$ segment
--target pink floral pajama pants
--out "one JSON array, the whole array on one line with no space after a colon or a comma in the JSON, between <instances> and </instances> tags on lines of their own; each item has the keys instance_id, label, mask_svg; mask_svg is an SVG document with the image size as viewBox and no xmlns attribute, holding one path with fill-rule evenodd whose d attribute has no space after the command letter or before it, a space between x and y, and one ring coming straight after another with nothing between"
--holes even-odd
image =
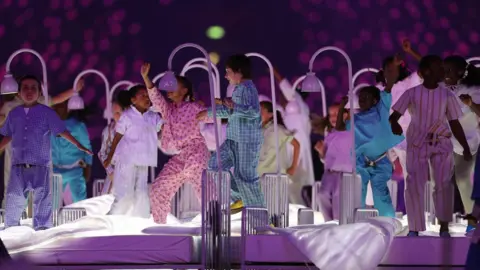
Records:
<instances>
[{"instance_id":1,"label":"pink floral pajama pants","mask_svg":"<svg viewBox=\"0 0 480 270\"><path fill-rule=\"evenodd\" d=\"M205 144L194 144L186 147L181 150L180 153L172 157L164 166L162 170L151 186L150 193L150 198L151 210L155 223L166 224L168 213L170 213L171 207L171 201L176 193L185 182L189 182L194 188L198 198L201 199L201 191L202 173L207 167L208 159L210 155Z\"/></svg>"}]
</instances>

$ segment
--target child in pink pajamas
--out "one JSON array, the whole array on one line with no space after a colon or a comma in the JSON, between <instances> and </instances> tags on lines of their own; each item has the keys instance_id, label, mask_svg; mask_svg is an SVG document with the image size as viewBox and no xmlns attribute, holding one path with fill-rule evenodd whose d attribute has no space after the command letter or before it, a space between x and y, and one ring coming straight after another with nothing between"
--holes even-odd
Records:
<instances>
[{"instance_id":1,"label":"child in pink pajamas","mask_svg":"<svg viewBox=\"0 0 480 270\"><path fill-rule=\"evenodd\" d=\"M200 103L193 102L193 90L192 85L187 78L181 76L177 76L178 89L176 91L167 93L167 97L171 102L167 101L155 87L148 76L150 69L150 64L146 63L141 67L141 74L147 87L154 109L160 113L165 122L162 131L162 148L178 154L172 157L164 167L154 182L151 186L150 195L151 210L155 222L162 224L166 223L167 217L171 207L171 200L179 189L185 182L189 182L194 188L199 199L201 198L201 180L203 171L206 169L208 160L210 155L203 137L200 131L196 115L206 109Z\"/></svg>"},{"instance_id":2,"label":"child in pink pajamas","mask_svg":"<svg viewBox=\"0 0 480 270\"><path fill-rule=\"evenodd\" d=\"M435 213L440 223L440 237L450 237L448 223L452 221L453 205L453 186L451 180L453 173L454 162L453 157L453 146L451 140L452 133L463 148L463 156L466 160L470 160L472 156L462 127L458 119L462 116L462 111L454 93L444 86L439 84L444 78L443 60L437 56L431 55L423 57L420 63L419 70L424 80L423 84L407 90L392 108L393 112L390 118L391 127L394 134L402 134L403 130L398 121L402 114L409 110L411 117L411 122L406 134L407 146L407 157L406 161L407 176L405 186L405 200L409 229L409 236L418 236L418 232L426 229L424 205L424 197L425 184L431 174L435 183L434 198ZM432 172L428 171L431 164Z\"/></svg>"}]
</instances>

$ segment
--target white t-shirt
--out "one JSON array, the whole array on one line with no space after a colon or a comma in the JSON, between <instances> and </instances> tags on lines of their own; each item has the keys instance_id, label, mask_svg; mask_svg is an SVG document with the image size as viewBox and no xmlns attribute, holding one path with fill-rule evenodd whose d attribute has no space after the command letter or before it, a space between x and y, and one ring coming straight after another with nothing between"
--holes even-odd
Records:
<instances>
[{"instance_id":1,"label":"white t-shirt","mask_svg":"<svg viewBox=\"0 0 480 270\"><path fill-rule=\"evenodd\" d=\"M462 85L455 86L450 87L453 91L457 97L461 108L463 113L463 116L459 120L464 132L472 154L476 153L480 144L480 135L479 124L480 118L466 105L459 99L459 95L465 94L470 95L474 103L480 104L480 87L469 87ZM452 136L452 141L454 148L454 152L457 154L463 155L463 148L457 140Z\"/></svg>"},{"instance_id":2,"label":"white t-shirt","mask_svg":"<svg viewBox=\"0 0 480 270\"><path fill-rule=\"evenodd\" d=\"M157 133L160 131L162 124L159 114L149 110L142 114L134 107L132 106L123 112L115 127L115 131L123 135L123 136L118 145L114 155L114 159L115 164L132 164L140 166L148 166L157 167L157 145L158 137Z\"/></svg>"}]
</instances>

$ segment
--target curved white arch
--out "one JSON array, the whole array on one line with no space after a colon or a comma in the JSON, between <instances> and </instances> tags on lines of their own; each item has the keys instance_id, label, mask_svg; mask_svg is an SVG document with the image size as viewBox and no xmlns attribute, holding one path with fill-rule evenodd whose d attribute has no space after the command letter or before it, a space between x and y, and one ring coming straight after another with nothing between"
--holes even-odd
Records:
<instances>
[{"instance_id":1,"label":"curved white arch","mask_svg":"<svg viewBox=\"0 0 480 270\"><path fill-rule=\"evenodd\" d=\"M355 83L359 76L363 74L364 73L370 72L374 73L378 73L379 71L378 69L374 68L365 68L361 69L354 74L352 78L352 84L355 85Z\"/></svg>"},{"instance_id":2,"label":"curved white arch","mask_svg":"<svg viewBox=\"0 0 480 270\"><path fill-rule=\"evenodd\" d=\"M10 67L13 60L16 56L22 53L28 53L32 54L37 57L40 61L42 68L43 84L42 89L42 93L45 99L45 104L48 105L49 103L48 87L47 76L47 69L45 61L40 54L36 51L31 49L25 48L24 49L20 49L11 54L7 61L6 66L6 72L10 74Z\"/></svg>"},{"instance_id":3,"label":"curved white arch","mask_svg":"<svg viewBox=\"0 0 480 270\"><path fill-rule=\"evenodd\" d=\"M346 52L341 49L337 47L332 46L328 46L319 49L314 53L309 62L309 71L313 73L313 65L316 57L320 54L326 51L335 51L341 54L345 59L347 63L348 71L349 95L349 100L354 100L355 92L354 94L353 79L353 74L352 63L350 57L346 53ZM350 117L350 121L351 127L350 131L352 143L353 150L351 154L353 179L357 178L356 177L356 168L355 163L356 165L355 141L355 134L354 132L355 128L354 117ZM342 213L340 215L340 224L347 224L346 216ZM350 102L350 111L353 112L354 110L353 102ZM343 211L343 207L340 207L341 211Z\"/></svg>"},{"instance_id":4,"label":"curved white arch","mask_svg":"<svg viewBox=\"0 0 480 270\"><path fill-rule=\"evenodd\" d=\"M323 84L320 79L317 78L319 82L321 94L322 102L322 113L324 117L326 117L328 113L327 112L327 104L325 88ZM299 84L304 80L306 76L305 75L300 77L294 82L294 83L292 87L294 91L295 91Z\"/></svg>"},{"instance_id":5,"label":"curved white arch","mask_svg":"<svg viewBox=\"0 0 480 270\"><path fill-rule=\"evenodd\" d=\"M157 81L161 79L165 74L165 72L164 72L157 74L152 80L152 81L154 84L158 82Z\"/></svg>"},{"instance_id":6,"label":"curved white arch","mask_svg":"<svg viewBox=\"0 0 480 270\"><path fill-rule=\"evenodd\" d=\"M467 60L468 63L475 62L480 62L480 57L480 56L476 57L472 57L468 59ZM475 64L476 67L480 67L480 63L479 64Z\"/></svg>"},{"instance_id":7,"label":"curved white arch","mask_svg":"<svg viewBox=\"0 0 480 270\"><path fill-rule=\"evenodd\" d=\"M105 110L111 111L111 105L109 101L108 103L110 85L107 78L106 77L103 73L95 69L88 69L83 71L78 74L74 81L73 89L76 94L78 92L76 88L79 80L85 75L88 74L95 74L99 76L103 81L105 86L105 93L107 101L106 108ZM107 119L108 124L109 124L111 119Z\"/></svg>"},{"instance_id":8,"label":"curved white arch","mask_svg":"<svg viewBox=\"0 0 480 270\"><path fill-rule=\"evenodd\" d=\"M208 73L208 69L205 65L201 64L191 64L189 65L184 67L181 73L181 76L184 76L186 73L187 72L193 69L197 68L206 70ZM212 73L213 78L215 81L215 87L214 91L215 93L215 97L220 98L221 94L220 93L220 80L218 76L214 73ZM203 60L205 59L201 58L199 58ZM214 68L213 67L211 68L216 69L216 67Z\"/></svg>"},{"instance_id":9,"label":"curved white arch","mask_svg":"<svg viewBox=\"0 0 480 270\"><path fill-rule=\"evenodd\" d=\"M111 104L113 101L113 96L116 90L121 86L125 86L128 88L132 87L134 84L133 82L126 80L121 80L112 86L107 96L107 104ZM107 107L106 108L104 111L104 118L107 119L108 122L110 122L113 117L111 110L111 108L109 111Z\"/></svg>"},{"instance_id":10,"label":"curved white arch","mask_svg":"<svg viewBox=\"0 0 480 270\"><path fill-rule=\"evenodd\" d=\"M261 59L267 64L270 74L270 78L271 94L273 110L275 113L277 109L276 103L275 86L275 84L274 71L273 66L268 58L261 54L255 52L251 52L251 53L244 54L248 57L256 57ZM275 141L276 145L276 155L277 171L277 175L280 176L280 151L279 146L278 125L277 114L273 113Z\"/></svg>"}]
</instances>

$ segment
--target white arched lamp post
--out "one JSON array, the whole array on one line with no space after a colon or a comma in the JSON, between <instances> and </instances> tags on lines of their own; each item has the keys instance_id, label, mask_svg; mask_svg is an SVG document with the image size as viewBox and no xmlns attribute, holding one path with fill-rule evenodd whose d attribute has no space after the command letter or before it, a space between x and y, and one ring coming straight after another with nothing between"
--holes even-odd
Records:
<instances>
[{"instance_id":1,"label":"white arched lamp post","mask_svg":"<svg viewBox=\"0 0 480 270\"><path fill-rule=\"evenodd\" d=\"M468 63L475 62L480 62L480 57L472 57L468 59L467 60ZM480 67L480 64L475 64L476 67Z\"/></svg>"},{"instance_id":2,"label":"white arched lamp post","mask_svg":"<svg viewBox=\"0 0 480 270\"><path fill-rule=\"evenodd\" d=\"M371 72L375 74L379 72L379 70L375 68L364 68L362 69L361 69L354 74L352 80L352 85L355 85L355 83L359 76L363 74L364 73Z\"/></svg>"},{"instance_id":3,"label":"white arched lamp post","mask_svg":"<svg viewBox=\"0 0 480 270\"><path fill-rule=\"evenodd\" d=\"M307 92L321 92L320 80L318 79L313 71L313 65L315 60L318 55L324 52L329 51L335 51L341 54L345 59L347 63L348 71L348 76L349 100L352 101L354 100L353 82L353 76L352 65L350 57L341 49L337 47L332 46L328 46L318 49L312 56L309 63L309 71L303 81L302 86L302 91ZM353 179L356 179L356 164L355 141L355 135L354 114L353 116L354 108L354 102L350 102L350 109L351 115L350 119L351 129L350 129L352 144L352 151L351 155L352 165L352 173ZM340 224L344 224L348 222L344 218L341 212L340 219ZM341 205L343 200L348 198L342 198ZM342 211L343 207L340 208Z\"/></svg>"},{"instance_id":4,"label":"white arched lamp post","mask_svg":"<svg viewBox=\"0 0 480 270\"><path fill-rule=\"evenodd\" d=\"M187 63L183 68L180 74L184 76L188 70L195 68L200 68L206 70L208 73L208 69L206 65L203 65L207 63L207 59L203 58L194 58L187 62ZM216 85L215 92L215 97L217 98L221 98L220 88L221 88L219 71L215 64L211 63L211 68L212 68L215 81ZM203 64L198 64L200 63L205 63Z\"/></svg>"},{"instance_id":5,"label":"white arched lamp post","mask_svg":"<svg viewBox=\"0 0 480 270\"><path fill-rule=\"evenodd\" d=\"M327 104L325 88L322 82L319 80L318 82L319 84L322 101L322 113L325 118L327 115ZM294 83L292 87L294 92L297 88L300 83L304 80L306 76L305 75L300 77L294 82Z\"/></svg>"},{"instance_id":6,"label":"white arched lamp post","mask_svg":"<svg viewBox=\"0 0 480 270\"><path fill-rule=\"evenodd\" d=\"M14 94L18 93L18 85L17 81L13 77L10 70L11 64L14 58L18 55L22 53L29 53L35 55L40 61L42 68L42 79L43 77L42 86L42 93L45 99L46 106L49 104L48 88L47 75L47 71L46 64L44 60L38 52L34 50L25 48L18 50L11 54L7 61L6 66L6 73L0 87L0 92L2 95L7 94Z\"/></svg>"},{"instance_id":7,"label":"white arched lamp post","mask_svg":"<svg viewBox=\"0 0 480 270\"><path fill-rule=\"evenodd\" d=\"M107 119L107 122L110 123L113 117L111 105L113 101L113 97L117 89L121 87L121 86L125 86L128 88L130 88L135 85L133 82L126 80L122 80L113 85L110 89L107 95L107 104L111 104L108 106L107 105L104 111L104 118Z\"/></svg>"},{"instance_id":8,"label":"white arched lamp post","mask_svg":"<svg viewBox=\"0 0 480 270\"><path fill-rule=\"evenodd\" d=\"M267 59L264 55L257 53L253 52L251 53L247 53L246 56L249 57L256 57L262 59L267 65L269 70L270 80L271 94L273 110L274 130L275 141L276 149L276 156L277 170L276 172L279 177L280 175L280 151L279 147L278 126L278 122L276 110L276 100L275 81L273 65L271 63L268 58Z\"/></svg>"},{"instance_id":9,"label":"white arched lamp post","mask_svg":"<svg viewBox=\"0 0 480 270\"><path fill-rule=\"evenodd\" d=\"M110 86L108 80L105 75L101 72L97 70L93 69L87 69L78 74L74 81L74 83L73 88L74 92L72 96L68 101L68 109L71 110L80 110L85 108L84 102L80 95L79 95L77 87L78 82L84 75L93 73L101 77L104 82L105 88L106 97L108 100ZM106 110L111 110L111 103L110 105L107 99L106 109L107 108Z\"/></svg>"}]
</instances>

